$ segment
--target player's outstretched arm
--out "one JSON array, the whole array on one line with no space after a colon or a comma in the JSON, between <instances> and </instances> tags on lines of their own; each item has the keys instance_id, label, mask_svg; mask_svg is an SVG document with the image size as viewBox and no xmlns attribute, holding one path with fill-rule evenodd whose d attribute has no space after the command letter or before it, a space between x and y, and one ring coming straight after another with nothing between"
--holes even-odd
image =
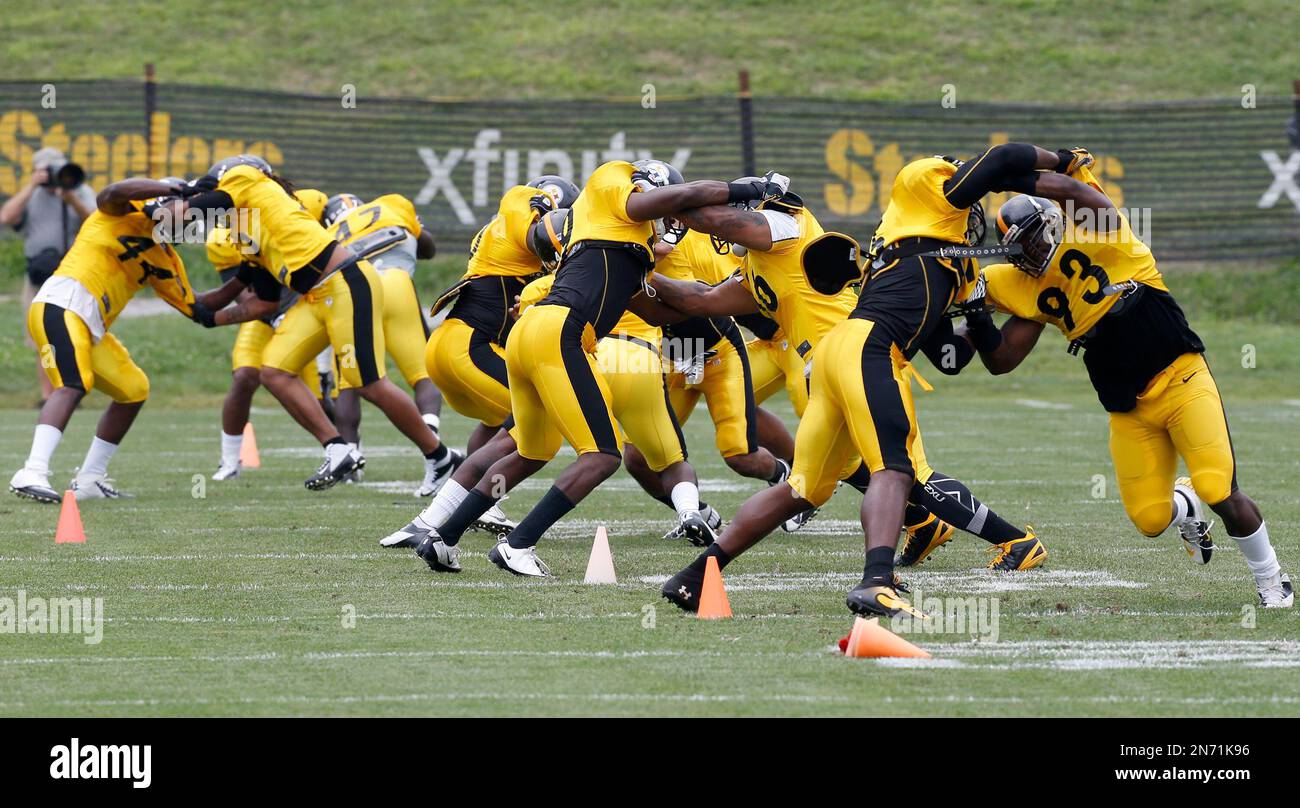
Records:
<instances>
[{"instance_id":1,"label":"player's outstretched arm","mask_svg":"<svg viewBox=\"0 0 1300 808\"><path fill-rule=\"evenodd\" d=\"M691 229L717 236L726 241L742 245L747 248L763 252L771 250L772 240L769 222L762 214L747 209L724 205L713 205L705 207L690 209L679 212L676 217Z\"/></svg>"},{"instance_id":2,"label":"player's outstretched arm","mask_svg":"<svg viewBox=\"0 0 1300 808\"><path fill-rule=\"evenodd\" d=\"M1095 222L1095 227L1098 232L1108 232L1113 224L1119 221L1118 212L1113 203L1100 189L1063 174L1041 174L1036 185L1035 193L1040 196L1063 203L1067 212L1071 214L1076 222L1088 221Z\"/></svg>"},{"instance_id":3,"label":"player's outstretched arm","mask_svg":"<svg viewBox=\"0 0 1300 808\"><path fill-rule=\"evenodd\" d=\"M759 201L780 198L789 188L789 179L774 172L769 172L764 178L748 182L725 182L705 180L655 188L629 196L626 203L626 211L629 217L636 221L645 221L674 216L684 210L712 205L722 205L726 203Z\"/></svg>"},{"instance_id":4,"label":"player's outstretched arm","mask_svg":"<svg viewBox=\"0 0 1300 808\"><path fill-rule=\"evenodd\" d=\"M712 286L694 281L679 281L656 275L649 281L657 294L658 300L687 316L696 317L730 316L758 312L758 306L751 293L741 283L731 280Z\"/></svg>"},{"instance_id":5,"label":"player's outstretched arm","mask_svg":"<svg viewBox=\"0 0 1300 808\"><path fill-rule=\"evenodd\" d=\"M1034 348L1044 328L1044 324L1034 321L1013 316L1002 328L1000 332L1001 339L995 348L978 350L980 357L986 367L992 374L997 375L1008 373L1015 369ZM979 347L980 341L976 339L972 341Z\"/></svg>"},{"instance_id":6,"label":"player's outstretched arm","mask_svg":"<svg viewBox=\"0 0 1300 808\"><path fill-rule=\"evenodd\" d=\"M971 207L987 193L1011 191L1028 194L1039 193L1034 187L1045 175L1040 172L1055 171L1063 173L1075 170L1082 164L1090 164L1092 158L1088 154L1085 161L1079 153L1068 151L1053 152L1028 143L1005 143L991 148L981 155L966 162L944 183L944 194L950 204L959 209Z\"/></svg>"},{"instance_id":7,"label":"player's outstretched arm","mask_svg":"<svg viewBox=\"0 0 1300 808\"><path fill-rule=\"evenodd\" d=\"M120 181L107 186L97 195L96 202L99 210L107 215L121 216L131 212L130 201L177 195L178 191L173 185L146 178L133 178Z\"/></svg>"}]
</instances>

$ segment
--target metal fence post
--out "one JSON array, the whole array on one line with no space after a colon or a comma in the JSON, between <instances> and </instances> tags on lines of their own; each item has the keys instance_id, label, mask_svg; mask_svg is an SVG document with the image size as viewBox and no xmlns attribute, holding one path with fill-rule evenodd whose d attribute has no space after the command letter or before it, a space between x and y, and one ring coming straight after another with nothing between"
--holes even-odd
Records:
<instances>
[{"instance_id":1,"label":"metal fence post","mask_svg":"<svg viewBox=\"0 0 1300 808\"><path fill-rule=\"evenodd\" d=\"M156 92L155 69L153 63L145 63L144 68L144 133L146 144L148 173L152 176L156 176L160 173L155 171L153 133L153 115L156 109ZM166 144L161 145L165 152Z\"/></svg>"},{"instance_id":2,"label":"metal fence post","mask_svg":"<svg viewBox=\"0 0 1300 808\"><path fill-rule=\"evenodd\" d=\"M742 167L744 175L752 175L756 174L753 125L752 116L752 97L748 70L740 70L739 75L739 89L738 98L739 102Z\"/></svg>"}]
</instances>

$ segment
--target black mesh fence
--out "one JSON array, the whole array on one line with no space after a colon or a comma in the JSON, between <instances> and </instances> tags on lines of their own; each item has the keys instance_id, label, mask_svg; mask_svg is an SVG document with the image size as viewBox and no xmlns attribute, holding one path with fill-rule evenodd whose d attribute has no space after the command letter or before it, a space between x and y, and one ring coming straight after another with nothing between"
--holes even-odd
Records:
<instances>
[{"instance_id":1,"label":"black mesh fence","mask_svg":"<svg viewBox=\"0 0 1300 808\"><path fill-rule=\"evenodd\" d=\"M260 152L302 187L372 196L393 191L411 197L446 252L465 247L473 233L492 216L502 189L539 173L567 174L579 182L602 161L653 156L675 162L689 178L731 179L745 172L740 106L734 97L660 99L649 108L640 100L437 101L359 98L351 108L342 99L193 86L155 85L152 115L147 114L145 84L98 82L0 82L0 197L10 195L29 170L31 153L42 145L59 146L86 168L95 187L136 174L195 176L221 156L244 151ZM999 141L1028 140L1053 148L1084 144L1098 156L1101 181L1162 258L1200 260L1273 257L1300 253L1300 159L1293 156L1285 131L1293 106L1289 99L1263 98L1250 109L1233 100L1132 105L1070 106L898 104L758 97L753 102L752 132L756 169L785 172L826 227L866 238L873 231L897 169L913 158L937 153L968 157Z\"/></svg>"}]
</instances>

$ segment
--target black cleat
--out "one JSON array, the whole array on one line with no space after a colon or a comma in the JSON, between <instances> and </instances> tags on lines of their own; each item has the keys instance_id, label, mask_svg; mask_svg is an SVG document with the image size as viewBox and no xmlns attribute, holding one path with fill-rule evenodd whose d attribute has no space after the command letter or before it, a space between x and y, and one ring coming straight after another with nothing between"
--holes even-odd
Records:
<instances>
[{"instance_id":1,"label":"black cleat","mask_svg":"<svg viewBox=\"0 0 1300 808\"><path fill-rule=\"evenodd\" d=\"M330 451L340 444L335 444L326 449L326 456L316 473L305 481L305 487L314 491L326 490L341 482L352 473L365 467L365 458L356 450L343 446L342 450Z\"/></svg>"},{"instance_id":2,"label":"black cleat","mask_svg":"<svg viewBox=\"0 0 1300 808\"><path fill-rule=\"evenodd\" d=\"M906 528L906 538L902 549L894 562L896 567L909 567L921 564L937 549L951 539L955 531L954 527L931 514L927 520L919 525Z\"/></svg>"},{"instance_id":3,"label":"black cleat","mask_svg":"<svg viewBox=\"0 0 1300 808\"><path fill-rule=\"evenodd\" d=\"M695 572L692 567L687 567L672 577L662 586L661 591L662 596L684 611L694 613L698 611L701 591L703 586L704 578L703 572Z\"/></svg>"},{"instance_id":4,"label":"black cleat","mask_svg":"<svg viewBox=\"0 0 1300 808\"><path fill-rule=\"evenodd\" d=\"M846 604L850 611L861 616L894 617L902 612L918 619L926 619L926 615L899 596L894 586L878 585L869 585L864 583L851 591L846 598Z\"/></svg>"},{"instance_id":5,"label":"black cleat","mask_svg":"<svg viewBox=\"0 0 1300 808\"><path fill-rule=\"evenodd\" d=\"M435 572L459 573L462 569L458 559L459 553L458 546L446 544L436 531L429 531L420 542L415 551L416 555L426 562L430 569Z\"/></svg>"}]
</instances>

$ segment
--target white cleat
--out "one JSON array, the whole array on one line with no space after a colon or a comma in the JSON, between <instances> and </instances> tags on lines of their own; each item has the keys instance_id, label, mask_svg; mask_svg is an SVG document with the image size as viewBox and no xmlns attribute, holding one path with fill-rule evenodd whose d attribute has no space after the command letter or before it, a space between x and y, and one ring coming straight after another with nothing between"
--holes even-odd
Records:
<instances>
[{"instance_id":1,"label":"white cleat","mask_svg":"<svg viewBox=\"0 0 1300 808\"><path fill-rule=\"evenodd\" d=\"M798 531L818 514L819 508L813 507L801 512L786 520L782 524L782 528L785 532L794 533Z\"/></svg>"},{"instance_id":2,"label":"white cleat","mask_svg":"<svg viewBox=\"0 0 1300 808\"><path fill-rule=\"evenodd\" d=\"M717 537L714 529L708 522L704 514L698 511L680 514L678 524L663 538L671 540L685 539L697 547L706 547L714 543Z\"/></svg>"},{"instance_id":3,"label":"white cleat","mask_svg":"<svg viewBox=\"0 0 1300 808\"><path fill-rule=\"evenodd\" d=\"M307 488L314 491L325 490L334 486L365 465L365 459L360 452L344 443L333 443L325 448L325 457L315 473L303 483Z\"/></svg>"},{"instance_id":4,"label":"white cleat","mask_svg":"<svg viewBox=\"0 0 1300 808\"><path fill-rule=\"evenodd\" d=\"M380 546L386 548L408 548L415 549L429 533L431 529L425 527L419 522L417 518L405 526L383 538L379 542Z\"/></svg>"},{"instance_id":5,"label":"white cleat","mask_svg":"<svg viewBox=\"0 0 1300 808\"><path fill-rule=\"evenodd\" d=\"M500 500L473 522L470 529L491 533L499 539L507 535L516 527L517 523L507 517L499 506Z\"/></svg>"},{"instance_id":6,"label":"white cleat","mask_svg":"<svg viewBox=\"0 0 1300 808\"><path fill-rule=\"evenodd\" d=\"M47 475L24 467L14 474L10 481L9 490L21 498L29 499L39 502L56 504L62 502L62 495L51 487Z\"/></svg>"},{"instance_id":7,"label":"white cleat","mask_svg":"<svg viewBox=\"0 0 1300 808\"><path fill-rule=\"evenodd\" d=\"M1191 504L1191 512L1187 518L1177 526L1185 550L1195 563L1202 565L1209 564L1215 546L1211 537L1212 521L1206 519L1204 504L1196 494L1188 477L1180 477L1175 481L1174 496L1184 495Z\"/></svg>"},{"instance_id":8,"label":"white cleat","mask_svg":"<svg viewBox=\"0 0 1300 808\"><path fill-rule=\"evenodd\" d=\"M235 479L239 477L241 471L242 465L238 460L233 464L229 464L223 461L216 472L210 477L214 481L226 481Z\"/></svg>"},{"instance_id":9,"label":"white cleat","mask_svg":"<svg viewBox=\"0 0 1300 808\"><path fill-rule=\"evenodd\" d=\"M1285 573L1280 572L1270 578L1256 580L1260 603L1263 608L1291 608L1294 604L1294 592L1291 580Z\"/></svg>"},{"instance_id":10,"label":"white cleat","mask_svg":"<svg viewBox=\"0 0 1300 808\"><path fill-rule=\"evenodd\" d=\"M72 482L70 486L77 502L96 499L133 498L134 495L122 492L116 489L112 481L106 477L90 478L76 477Z\"/></svg>"},{"instance_id":11,"label":"white cleat","mask_svg":"<svg viewBox=\"0 0 1300 808\"><path fill-rule=\"evenodd\" d=\"M433 497L451 477L465 459L465 455L453 448L441 462L425 459L426 468L423 481L413 494L417 497Z\"/></svg>"},{"instance_id":12,"label":"white cleat","mask_svg":"<svg viewBox=\"0 0 1300 808\"><path fill-rule=\"evenodd\" d=\"M489 552L489 560L501 569L522 577L551 577L551 572L546 565L536 554L535 547L531 547L519 549L513 548L505 541L501 541Z\"/></svg>"}]
</instances>

